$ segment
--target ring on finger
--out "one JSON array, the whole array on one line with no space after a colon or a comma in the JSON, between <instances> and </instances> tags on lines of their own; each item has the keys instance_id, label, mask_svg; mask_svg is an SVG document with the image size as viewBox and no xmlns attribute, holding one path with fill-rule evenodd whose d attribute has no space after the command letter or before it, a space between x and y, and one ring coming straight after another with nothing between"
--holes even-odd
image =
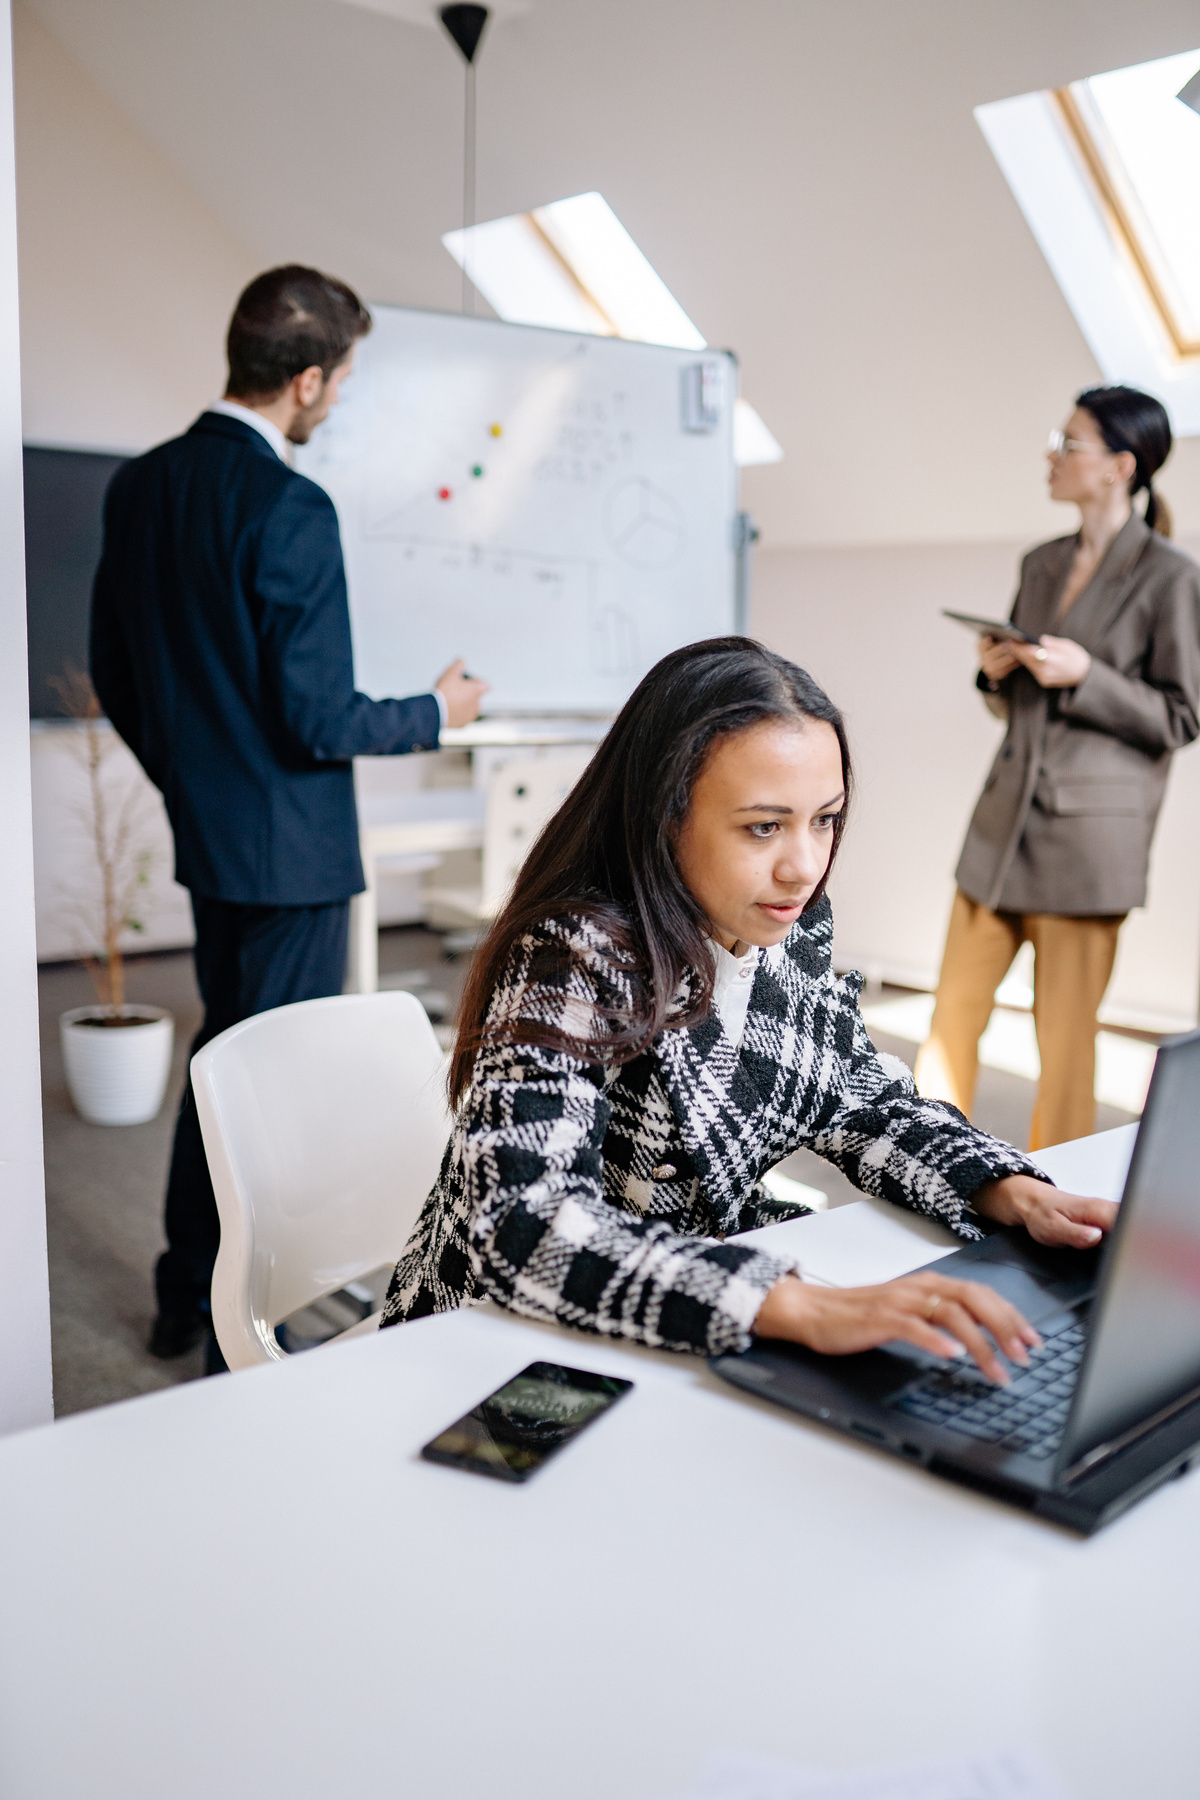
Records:
<instances>
[{"instance_id":1,"label":"ring on finger","mask_svg":"<svg viewBox=\"0 0 1200 1800\"><path fill-rule=\"evenodd\" d=\"M1035 652L1035 660L1042 664L1048 660L1048 654L1044 648L1038 648Z\"/></svg>"},{"instance_id":2,"label":"ring on finger","mask_svg":"<svg viewBox=\"0 0 1200 1800\"><path fill-rule=\"evenodd\" d=\"M934 1313L941 1304L943 1297L937 1294L932 1295L926 1308L924 1316L927 1320L931 1319Z\"/></svg>"}]
</instances>

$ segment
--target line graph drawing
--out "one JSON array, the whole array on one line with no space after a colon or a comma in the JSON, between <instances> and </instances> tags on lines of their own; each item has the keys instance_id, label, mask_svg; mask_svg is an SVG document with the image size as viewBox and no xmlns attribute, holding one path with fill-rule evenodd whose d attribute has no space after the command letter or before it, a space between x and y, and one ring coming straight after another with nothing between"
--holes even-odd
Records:
<instances>
[{"instance_id":1,"label":"line graph drawing","mask_svg":"<svg viewBox=\"0 0 1200 1800\"><path fill-rule=\"evenodd\" d=\"M530 554L498 546L407 536L369 544L380 579L358 564L368 581L351 584L351 615L357 644L370 643L374 682L387 692L400 692L415 642L434 636L440 643L439 655L465 654L490 678L518 644L534 673L528 685L536 692L546 679L539 669L543 657L550 669L596 668L599 658L620 656L622 645L609 634L598 649L592 626L597 612L596 567L591 558ZM527 693L509 676L509 704L526 704Z\"/></svg>"}]
</instances>

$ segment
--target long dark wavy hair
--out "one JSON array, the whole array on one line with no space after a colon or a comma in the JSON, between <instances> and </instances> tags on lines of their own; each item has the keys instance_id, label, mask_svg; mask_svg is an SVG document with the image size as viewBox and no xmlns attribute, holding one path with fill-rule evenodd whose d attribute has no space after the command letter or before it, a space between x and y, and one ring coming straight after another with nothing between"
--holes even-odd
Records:
<instances>
[{"instance_id":1,"label":"long dark wavy hair","mask_svg":"<svg viewBox=\"0 0 1200 1800\"><path fill-rule=\"evenodd\" d=\"M851 789L851 759L842 716L806 671L749 638L733 636L698 642L667 655L645 676L621 711L577 784L534 842L512 892L475 957L461 1000L449 1080L450 1101L457 1107L469 1085L477 1052L486 1042L535 1042L624 1063L638 1055L662 1029L686 969L699 976L690 1011L671 1020L681 1026L698 1022L711 1006L714 966L705 939L708 921L681 879L673 849L705 758L716 740L770 720L827 723L839 738L847 807ZM601 926L634 992L633 1007L609 1013L597 1026L603 1037L582 1041L528 1020L487 1020L488 1009L515 945L532 926L568 915L589 918ZM836 819L829 867L807 904L808 911L823 895L845 827L846 807Z\"/></svg>"}]
</instances>

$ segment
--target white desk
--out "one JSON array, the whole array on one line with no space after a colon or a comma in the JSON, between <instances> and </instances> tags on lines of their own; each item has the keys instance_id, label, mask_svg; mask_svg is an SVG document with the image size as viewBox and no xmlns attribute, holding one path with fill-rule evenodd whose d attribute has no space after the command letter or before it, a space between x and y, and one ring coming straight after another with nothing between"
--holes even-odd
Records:
<instances>
[{"instance_id":1,"label":"white desk","mask_svg":"<svg viewBox=\"0 0 1200 1800\"><path fill-rule=\"evenodd\" d=\"M360 851L366 887L352 902L347 990L370 994L378 989L378 862L387 856L440 856L458 850L478 849L483 845L487 775L517 748L549 753L562 747L597 744L609 729L610 719L481 719L466 727L443 729L439 741L441 748L471 751L474 779L470 787L424 789L394 794L360 794L358 800Z\"/></svg>"},{"instance_id":2,"label":"white desk","mask_svg":"<svg viewBox=\"0 0 1200 1800\"><path fill-rule=\"evenodd\" d=\"M483 1307L92 1413L0 1444L0 1789L7 1800L323 1800L352 1793L449 1800L657 1800L682 1788L713 1750L733 1747L837 1766L1017 1743L1042 1751L1072 1800L1194 1800L1200 1789L1196 1678L1200 1657L1200 1477L1173 1483L1088 1543L823 1432L719 1383L698 1360L641 1352L540 1328ZM417 1461L422 1441L536 1355L633 1376L637 1390L525 1489L506 1487ZM916 1232L909 1261L927 1260L931 1246Z\"/></svg>"},{"instance_id":3,"label":"white desk","mask_svg":"<svg viewBox=\"0 0 1200 1800\"><path fill-rule=\"evenodd\" d=\"M378 988L378 861L388 855L437 856L453 851L480 847L483 843L485 796L473 787L422 790L397 796L368 796L359 801L360 850L366 890L353 898L351 909L348 991L373 994Z\"/></svg>"},{"instance_id":4,"label":"white desk","mask_svg":"<svg viewBox=\"0 0 1200 1800\"><path fill-rule=\"evenodd\" d=\"M442 748L492 749L598 744L606 734L612 722L611 717L576 718L564 716L557 718L486 717L460 728L447 727L440 732L439 743Z\"/></svg>"}]
</instances>

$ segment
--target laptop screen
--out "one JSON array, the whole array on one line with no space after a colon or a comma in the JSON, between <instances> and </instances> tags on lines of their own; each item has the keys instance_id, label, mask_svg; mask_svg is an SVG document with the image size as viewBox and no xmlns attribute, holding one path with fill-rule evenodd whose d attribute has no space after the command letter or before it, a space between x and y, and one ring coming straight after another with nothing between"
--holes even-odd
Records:
<instances>
[{"instance_id":1,"label":"laptop screen","mask_svg":"<svg viewBox=\"0 0 1200 1800\"><path fill-rule=\"evenodd\" d=\"M1125 1189L1119 1220L1107 1249L1084 1362L1057 1466L1067 1470L1089 1451L1121 1435L1200 1384L1200 1030L1166 1043L1160 1049Z\"/></svg>"}]
</instances>

